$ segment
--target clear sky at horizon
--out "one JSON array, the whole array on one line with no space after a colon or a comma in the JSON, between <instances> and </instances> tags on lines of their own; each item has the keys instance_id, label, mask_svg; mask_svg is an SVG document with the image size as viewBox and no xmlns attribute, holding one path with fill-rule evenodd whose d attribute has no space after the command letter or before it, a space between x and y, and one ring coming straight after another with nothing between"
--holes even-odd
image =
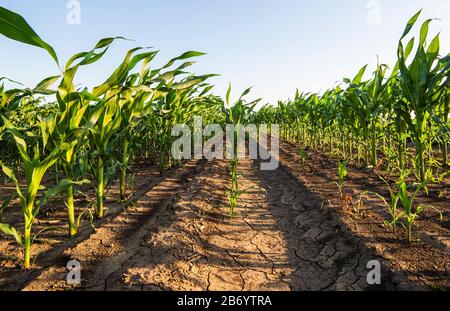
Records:
<instances>
[{"instance_id":1,"label":"clear sky at horizon","mask_svg":"<svg viewBox=\"0 0 450 311\"><path fill-rule=\"evenodd\" d=\"M209 81L216 85L215 93L224 96L228 82L232 82L234 98L247 87L254 86L250 98L262 97L265 103L292 97L296 88L306 92L318 92L332 86L344 77L353 77L362 65L369 64L371 69L376 65L378 55L380 61L391 65L395 62L397 43L407 21L418 9L423 8L422 21L426 18L438 18L429 29L433 33L441 32L441 54L450 53L450 0L380 0L380 24L369 23L367 18L371 11L367 7L369 0L312 1L300 0L133 0L124 1L102 0L81 0L81 25L71 25L66 22L68 0L0 0L0 5L23 15L40 36L54 47L62 64L75 53L89 50L100 38L112 36L123 36L136 41L114 43L107 56L99 62L82 70L76 80L90 87L103 82L120 62L128 49L135 46L151 46L161 51L155 62L161 64L187 50L198 50L209 54L197 59L198 63L191 70L198 74L217 73L221 76ZM42 50L15 42L0 35L0 75L19 81L28 86L33 86L43 78L60 72L49 56Z\"/></svg>"}]
</instances>

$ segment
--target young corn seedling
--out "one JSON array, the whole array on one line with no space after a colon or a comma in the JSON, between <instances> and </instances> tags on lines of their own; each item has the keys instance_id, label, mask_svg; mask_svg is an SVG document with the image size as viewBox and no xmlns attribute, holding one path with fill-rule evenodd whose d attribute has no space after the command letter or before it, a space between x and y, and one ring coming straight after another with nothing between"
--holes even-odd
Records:
<instances>
[{"instance_id":1,"label":"young corn seedling","mask_svg":"<svg viewBox=\"0 0 450 311\"><path fill-rule=\"evenodd\" d=\"M235 215L235 210L239 198L244 192L239 190L237 171L238 159L233 159L231 162L230 171L231 179L231 183L230 188L226 190L226 194L230 205L229 212L229 216L232 217Z\"/></svg>"},{"instance_id":2,"label":"young corn seedling","mask_svg":"<svg viewBox=\"0 0 450 311\"><path fill-rule=\"evenodd\" d=\"M377 193L373 193L382 200L387 208L390 216L390 220L384 220L384 225L387 226L391 227L394 231L394 233L397 233L396 229L398 224L404 225L401 222L402 217L404 216L404 212L398 210L399 196L399 195L395 190L391 188L390 184L386 180L381 177L380 177L386 184L389 190L390 198L390 202L389 202L382 196Z\"/></svg>"},{"instance_id":3,"label":"young corn seedling","mask_svg":"<svg viewBox=\"0 0 450 311\"><path fill-rule=\"evenodd\" d=\"M343 188L345 180L345 178L347 175L347 171L346 164L345 160L339 160L338 163L338 169L337 174L338 178L338 182L336 182L337 185L341 194L341 198L343 193Z\"/></svg>"},{"instance_id":4,"label":"young corn seedling","mask_svg":"<svg viewBox=\"0 0 450 311\"><path fill-rule=\"evenodd\" d=\"M338 163L338 169L337 173L338 177L338 182L333 182L338 186L340 197L346 208L350 207L349 206L349 202L351 205L352 201L352 196L344 192L344 187L345 177L347 176L347 172L346 163L344 160L339 160Z\"/></svg>"},{"instance_id":5,"label":"young corn seedling","mask_svg":"<svg viewBox=\"0 0 450 311\"><path fill-rule=\"evenodd\" d=\"M237 169L239 163L238 140L239 131L236 131L238 127L246 124L248 116L255 106L258 101L253 102L247 106L244 102L243 97L249 93L251 89L245 90L237 102L231 108L226 108L224 101L222 108L223 114L225 115L227 124L232 124L234 127L234 131L232 137L232 151L230 165L231 184L229 189L225 190L230 204L230 210L229 214L232 218L235 214L235 209L240 196L250 189L242 190L239 189ZM226 99L226 104L229 105L230 101L231 85L230 85L227 92Z\"/></svg>"},{"instance_id":6,"label":"young corn seedling","mask_svg":"<svg viewBox=\"0 0 450 311\"><path fill-rule=\"evenodd\" d=\"M308 153L302 148L300 148L298 152L298 154L300 158L300 163L303 169L305 169L305 164L308 157Z\"/></svg>"},{"instance_id":7,"label":"young corn seedling","mask_svg":"<svg viewBox=\"0 0 450 311\"><path fill-rule=\"evenodd\" d=\"M257 188L254 186L250 187L246 189L240 189L239 187L237 171L237 166L238 162L237 160L235 161L231 161L231 167L230 171L231 177L231 184L230 188L225 190L226 195L230 205L229 210L229 215L232 219L235 215L235 211L239 198L244 194L251 190Z\"/></svg>"},{"instance_id":8,"label":"young corn seedling","mask_svg":"<svg viewBox=\"0 0 450 311\"><path fill-rule=\"evenodd\" d=\"M397 182L398 198L402 205L404 210L403 218L404 218L406 222L407 237L408 243L413 241L412 233L412 229L413 225L420 214L427 209L431 208L437 211L440 215L441 222L443 218L443 214L434 207L430 205L419 205L416 207L414 207L414 202L420 191L426 188L426 186L429 182L427 180L419 184L414 192L410 193L406 184L404 175L402 174Z\"/></svg>"}]
</instances>

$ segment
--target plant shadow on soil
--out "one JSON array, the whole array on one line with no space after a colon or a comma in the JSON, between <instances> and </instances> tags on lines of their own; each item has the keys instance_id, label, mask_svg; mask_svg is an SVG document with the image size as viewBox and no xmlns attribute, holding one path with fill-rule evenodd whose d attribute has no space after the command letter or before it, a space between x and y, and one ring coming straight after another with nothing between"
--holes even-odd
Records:
<instances>
[{"instance_id":1,"label":"plant shadow on soil","mask_svg":"<svg viewBox=\"0 0 450 311\"><path fill-rule=\"evenodd\" d=\"M51 256L44 268L28 273L20 288L30 290L279 290L373 290L424 289L421 283L406 278L406 271L392 271L388 262L368 246L372 239L354 233L342 219L343 215L328 207L318 194L312 191L282 163L276 171L260 171L258 161L243 163L240 168L244 174L244 186L257 186L244 195L240 202L240 214L230 220L223 207L228 204L224 191L228 183L227 164L217 161L186 167L166 177L139 198L137 206L114 216L95 232L72 242L67 250L57 248L58 256ZM65 282L65 264L68 259L79 259L83 266L83 284L78 287L70 287ZM368 285L366 277L369 271L366 266L370 260L378 260L381 265L381 285ZM389 237L383 242L400 244L395 238ZM336 191L331 186L325 190L336 197ZM422 271L434 275L433 271Z\"/></svg>"},{"instance_id":2,"label":"plant shadow on soil","mask_svg":"<svg viewBox=\"0 0 450 311\"><path fill-rule=\"evenodd\" d=\"M90 240L94 238L94 250L98 241L101 245L102 240L95 240L96 233L106 228L112 230L118 225L113 222L125 214L127 219L132 225L140 222L146 217L150 217L156 210L152 209L143 213L137 212L133 212L134 207L117 203L111 200L106 200L105 204L112 206L111 212L106 213L104 219L94 221L95 231L87 222L83 225L78 236L72 239L68 239L64 233L60 234L46 233L46 238L51 238L59 241L52 244L47 252L40 254L35 258L36 264L33 269L26 271L21 269L16 266L5 267L5 266L0 267L1 274L0 287L3 290L17 290L24 289L37 280L38 287L32 289L40 290L51 289L45 286L40 287L40 278L48 276L48 282L61 283L55 285L54 290L66 287L60 284L65 281L65 277L68 272L65 267L68 261L76 258L68 251L80 245L90 244ZM176 170L168 170L162 179L157 172L153 168L147 173L136 172L137 178L141 178L143 182L139 184L139 189L136 189L135 198L145 198L145 194L165 180L179 180L188 176L188 172L184 169L179 172ZM122 239L128 239L138 228L128 225L122 226ZM65 220L64 215L58 215L56 219L65 225ZM57 266L57 276L47 272L52 269ZM149 169L148 165L144 164L142 168ZM112 190L117 192L117 188ZM162 196L160 199L165 200Z\"/></svg>"},{"instance_id":3,"label":"plant shadow on soil","mask_svg":"<svg viewBox=\"0 0 450 311\"><path fill-rule=\"evenodd\" d=\"M288 170L296 176L302 183L306 180L306 186L311 189L320 197L329 200L325 205L329 209L332 205L342 222L346 224L347 229L357 238L362 240L364 244L375 251L379 257L385 259L392 272L392 278L395 284L395 288L402 290L415 289L414 282L421 285L416 289L450 289L449 249L450 235L444 221L440 222L438 213L430 208L420 215L414 229L414 233L420 238L420 242L408 243L405 239L405 232L400 226L396 233L390 228L383 226L383 220L390 218L383 203L374 193L381 195L389 202L389 193L385 183L378 177L383 174L386 180L390 180L385 171L379 171L348 165L348 174L345 184L345 191L354 198L369 190L369 194L364 196L364 205L361 214L342 207L337 188L331 181L336 180L337 164L337 159L330 158L319 152L310 151L314 161L310 161L305 170L300 168L299 161L295 155L295 151L299 147L291 143L283 143L280 151L284 158L291 154L294 156L285 161ZM429 185L429 195L418 197L415 204L430 204L438 208L443 214L444 220L449 218L450 213L447 198L439 196L439 191L448 184L448 180L442 185ZM391 179L391 187L395 187L395 182Z\"/></svg>"},{"instance_id":4,"label":"plant shadow on soil","mask_svg":"<svg viewBox=\"0 0 450 311\"><path fill-rule=\"evenodd\" d=\"M263 272L269 284L261 288L249 287L250 289L331 290L395 290L390 271L383 260L364 244L364 239L353 236L336 212L324 210L319 197L310 191L282 165L274 172L257 171L257 163L253 163L249 177L260 187L266 189L265 199L256 199L257 190L251 190L241 204L249 207L234 219L229 219L219 207L226 205L226 197L220 194L223 183L197 188L194 194L188 194L180 212L177 205L156 216L155 227L144 238L136 252L122 261L121 268L110 275L105 289L123 289L124 282L128 290L193 290L197 289L210 290L220 289L245 290L250 278L260 279ZM245 246L250 233L250 243L261 232L266 236L275 231L281 233L284 254L261 249L267 241L262 238L256 249ZM366 263L374 258L381 262L382 280L381 285L368 285L366 280L367 272ZM204 210L205 199L212 202L212 210ZM265 204L266 210L253 208L259 204ZM274 222L265 223L270 216L274 218ZM199 202L192 202L192 197L200 198ZM409 286L420 285L408 280ZM200 223L207 227L203 233ZM294 198L287 198L291 190ZM203 175L212 173L207 168ZM271 270L275 278L267 274ZM227 239L229 243L221 240L217 238ZM212 233L208 234L208 227Z\"/></svg>"}]
</instances>

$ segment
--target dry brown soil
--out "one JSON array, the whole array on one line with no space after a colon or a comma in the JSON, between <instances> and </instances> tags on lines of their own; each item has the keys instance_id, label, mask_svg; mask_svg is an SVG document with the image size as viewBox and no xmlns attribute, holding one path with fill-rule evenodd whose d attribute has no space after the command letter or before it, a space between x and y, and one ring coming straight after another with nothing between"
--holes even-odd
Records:
<instances>
[{"instance_id":1,"label":"dry brown soil","mask_svg":"<svg viewBox=\"0 0 450 311\"><path fill-rule=\"evenodd\" d=\"M32 271L23 273L18 265L19 252L11 239L0 236L0 288L10 290L263 290L371 290L450 289L449 227L449 208L446 199L428 198L444 211L444 222L440 222L433 211L426 212L413 230L420 233L421 242L410 244L404 242L404 232L400 230L394 234L391 229L383 226L384 208L379 199L372 195L365 195L363 208L359 212L353 211L351 202L344 205L334 182L336 169L335 161L317 153L312 154L306 170L300 166L296 146L282 143L279 168L274 171L261 171L257 161L243 160L239 163L240 184L247 192L241 197L236 216L231 219L227 214L227 201L224 190L229 184L228 164L224 161L193 161L159 179L154 167L141 164L137 178L136 204L126 208L109 200L111 211L103 222L95 224L97 230L92 230L89 225L83 226L81 236L69 242L61 233L47 234L36 250L46 252L39 256ZM387 197L386 189L372 171L349 167L349 175L346 191L353 200L368 187ZM82 269L82 285L74 287L67 285L65 264L72 259L80 261ZM368 273L367 262L377 260L381 263L382 279L381 285L368 285L366 278ZM65 214L55 207L62 223ZM113 186L110 196L114 196L117 186Z\"/></svg>"}]
</instances>

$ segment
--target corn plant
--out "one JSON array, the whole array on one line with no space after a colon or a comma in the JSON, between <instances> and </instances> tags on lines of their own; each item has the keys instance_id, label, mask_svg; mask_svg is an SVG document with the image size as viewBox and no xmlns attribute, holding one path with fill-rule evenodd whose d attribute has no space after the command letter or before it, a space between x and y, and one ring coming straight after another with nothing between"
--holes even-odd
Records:
<instances>
[{"instance_id":1,"label":"corn plant","mask_svg":"<svg viewBox=\"0 0 450 311\"><path fill-rule=\"evenodd\" d=\"M32 233L32 226L37 216L42 205L45 201L41 200L36 203L35 200L39 189L42 189L41 183L45 173L57 160L61 152L68 149L70 145L64 142L54 148L50 154L45 155L41 149L45 142L40 142L45 135L41 135L37 137L31 137L34 141L34 145L30 146L26 143L25 139L21 132L5 118L3 117L5 131L2 136L8 134L12 135L21 157L25 173L26 189L21 189L19 182L13 170L1 163L3 172L15 183L17 194L21 202L24 219L24 224L23 233L19 234L17 229L3 223L0 228L6 234L13 235L18 243L22 245L24 250L24 267L29 270L30 266L31 248L33 238ZM44 195L43 198L48 199L46 198L56 191L52 190L49 195ZM64 185L58 185L58 189L64 187ZM44 127L37 127L41 129Z\"/></svg>"},{"instance_id":2,"label":"corn plant","mask_svg":"<svg viewBox=\"0 0 450 311\"><path fill-rule=\"evenodd\" d=\"M96 87L92 90L92 96L96 102L88 114L88 120L85 127L88 131L89 144L91 148L90 159L93 174L96 179L97 202L96 211L96 217L100 219L103 217L104 211L103 203L104 199L105 185L114 177L115 169L119 162L114 156L112 143L114 135L118 134L125 115L122 112L121 105L121 93L128 80L130 71L134 69L137 64L142 61L147 62L155 56L156 52L146 52L135 54L141 48L135 48L128 51L123 61L103 84ZM105 165L108 169L106 176L105 174ZM103 41L101 47L106 46ZM107 40L110 43L112 39Z\"/></svg>"},{"instance_id":3,"label":"corn plant","mask_svg":"<svg viewBox=\"0 0 450 311\"><path fill-rule=\"evenodd\" d=\"M93 96L86 91L79 92L75 89L73 80L76 73L80 66L86 65L92 63L97 60L102 56L109 46L111 41L106 42L102 40L97 45L94 50L77 54L68 61L65 67L63 78L57 92L57 99L59 104L60 112L49 132L49 139L56 145L65 140L70 140L70 148L62 153L59 159L60 164L62 168L66 179L72 181L86 175L86 165L81 165L80 161L86 161L86 159L78 157L80 150L86 141L86 130L82 127L82 123L88 109ZM69 236L74 238L78 233L80 218L76 222L74 200L75 188L74 184L67 187L67 195L66 202L69 230ZM102 48L102 43L106 43L106 48L99 53L95 53L97 49ZM77 60L79 62L74 64Z\"/></svg>"},{"instance_id":4,"label":"corn plant","mask_svg":"<svg viewBox=\"0 0 450 311\"><path fill-rule=\"evenodd\" d=\"M389 202L382 196L377 193L374 194L381 199L387 208L390 216L390 219L384 221L384 225L393 228L394 232L395 233L396 233L396 229L398 224L404 225L401 222L402 217L404 216L404 212L400 211L399 211L398 207L399 199L400 198L399 193L392 189L390 185L386 180L381 177L380 177L385 183L387 186L389 190L390 197L390 201Z\"/></svg>"},{"instance_id":5,"label":"corn plant","mask_svg":"<svg viewBox=\"0 0 450 311\"><path fill-rule=\"evenodd\" d=\"M104 192L108 179L105 180L105 167L109 162L110 160L114 160L111 152L109 142L113 135L116 134L120 126L121 119L120 112L120 108L115 100L112 99L105 103L100 101L90 114L88 119L87 128L89 132L88 136L92 150L90 156L89 160L92 168L92 172L96 180L97 203L95 212L97 218L99 219L103 218L104 212L103 202L104 200Z\"/></svg>"},{"instance_id":6,"label":"corn plant","mask_svg":"<svg viewBox=\"0 0 450 311\"><path fill-rule=\"evenodd\" d=\"M428 180L424 181L417 186L415 191L412 193L409 192L407 184L406 184L404 175L402 173L397 184L399 201L401 202L404 210L404 218L406 222L407 239L410 243L412 240L412 227L416 220L419 215L425 210L429 208L435 209L440 215L440 221L443 217L442 213L432 206L428 205L419 205L416 207L414 207L415 200L420 191L424 189L429 182Z\"/></svg>"},{"instance_id":7,"label":"corn plant","mask_svg":"<svg viewBox=\"0 0 450 311\"><path fill-rule=\"evenodd\" d=\"M307 157L308 159L308 154L305 149L300 148L298 152L298 154L300 158L300 163L303 169L305 169L305 164Z\"/></svg>"},{"instance_id":8,"label":"corn plant","mask_svg":"<svg viewBox=\"0 0 450 311\"><path fill-rule=\"evenodd\" d=\"M338 163L338 183L340 187L342 187L344 183L345 179L346 175L347 177L347 173L346 162L343 160L339 160Z\"/></svg>"},{"instance_id":9,"label":"corn plant","mask_svg":"<svg viewBox=\"0 0 450 311\"><path fill-rule=\"evenodd\" d=\"M226 105L230 106L231 84L230 83L227 93L225 102L223 102L222 111L226 119L226 123L234 126L234 130L233 135L230 139L232 144L232 150L230 162L230 174L231 182L230 187L225 191L230 205L229 214L230 218L235 216L235 210L239 197L248 191L249 189L242 190L239 186L237 168L239 163L238 146L238 133L237 128L242 125L246 125L250 113L259 101L257 100L246 105L242 98L250 92L251 88L244 91L238 100L230 107L226 107Z\"/></svg>"},{"instance_id":10,"label":"corn plant","mask_svg":"<svg viewBox=\"0 0 450 311\"><path fill-rule=\"evenodd\" d=\"M438 103L439 98L438 94L445 88L445 84L441 83L443 79L448 73L450 66L450 58L446 58L439 60L439 34L436 35L427 47L426 42L428 34L428 30L431 19L426 20L422 25L420 32L420 39L416 53L411 63L407 66L407 54L403 46L403 40L410 32L420 15L421 10L409 20L407 25L399 42L398 49L399 85L405 99L409 112L401 112L401 117L407 125L412 135L416 149L416 158L417 168L419 172L419 178L421 182L425 182L425 171L426 171L424 155L425 150L426 128L427 123L430 117L430 112Z\"/></svg>"},{"instance_id":11,"label":"corn plant","mask_svg":"<svg viewBox=\"0 0 450 311\"><path fill-rule=\"evenodd\" d=\"M371 165L375 167L377 164L377 145L378 133L377 126L379 122L379 117L385 108L385 107L390 105L388 93L388 89L389 81L385 81L385 77L387 68L387 65L382 64L378 64L372 80L368 83L367 87L368 97L364 96L362 97L367 98L371 124Z\"/></svg>"},{"instance_id":12,"label":"corn plant","mask_svg":"<svg viewBox=\"0 0 450 311\"><path fill-rule=\"evenodd\" d=\"M346 163L344 160L339 160L338 163L338 171L337 169L338 182L334 182L337 186L339 190L340 197L346 205L346 207L351 200L351 197L346 195L344 192L344 185L345 177L347 176L347 172Z\"/></svg>"},{"instance_id":13,"label":"corn plant","mask_svg":"<svg viewBox=\"0 0 450 311\"><path fill-rule=\"evenodd\" d=\"M371 123L370 118L371 114L369 108L369 101L366 95L367 82L362 82L362 79L368 65L364 65L360 70L353 80L345 79L343 80L349 85L344 94L343 95L342 112L343 116L342 124L343 122L342 139L343 156L345 153L345 145L350 143L349 142L344 129L349 126L348 132L352 132L361 138L362 144L364 147L364 161L367 167L370 165L370 145L369 141L370 137L370 127ZM350 125L347 123L355 123L356 120L356 125Z\"/></svg>"},{"instance_id":14,"label":"corn plant","mask_svg":"<svg viewBox=\"0 0 450 311\"><path fill-rule=\"evenodd\" d=\"M427 185L431 182L427 180L417 185L414 191L409 191L414 185L407 185L405 179L409 172L403 171L396 183L396 189L391 188L390 184L384 179L380 177L386 184L389 190L390 196L390 203L382 196L376 193L374 194L381 199L387 207L390 215L390 219L384 221L384 224L394 229L394 233L398 224L402 225L406 230L408 243L413 241L412 234L412 228L416 220L423 211L430 208L438 212L440 216L440 220L442 220L443 216L441 212L431 205L421 205L415 206L415 201L417 197L422 190L427 190ZM402 210L399 209L401 203ZM404 219L405 225L403 222Z\"/></svg>"}]
</instances>

